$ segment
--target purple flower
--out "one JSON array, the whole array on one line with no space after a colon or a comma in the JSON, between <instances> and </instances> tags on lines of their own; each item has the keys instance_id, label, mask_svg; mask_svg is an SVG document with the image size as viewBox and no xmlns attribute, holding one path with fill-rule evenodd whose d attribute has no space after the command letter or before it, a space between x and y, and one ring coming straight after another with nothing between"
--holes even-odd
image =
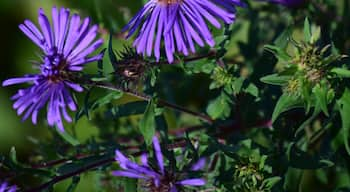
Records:
<instances>
[{"instance_id":1,"label":"purple flower","mask_svg":"<svg viewBox=\"0 0 350 192\"><path fill-rule=\"evenodd\" d=\"M14 192L18 189L17 188L16 186L9 186L8 183L4 182L0 185L0 192Z\"/></svg>"},{"instance_id":2,"label":"purple flower","mask_svg":"<svg viewBox=\"0 0 350 192\"><path fill-rule=\"evenodd\" d=\"M40 73L17 78L12 78L3 82L3 86L24 83L32 83L31 87L19 90L12 98L15 102L13 106L17 111L18 115L23 115L23 120L31 116L33 124L37 124L37 117L39 110L47 104L47 121L50 126L56 126L59 130L64 131L62 115L67 122L71 122L72 120L67 111L67 107L72 111L76 110L76 104L70 92L71 89L78 92L84 91L81 86L67 79L73 72L77 72L82 70L85 64L102 59L102 53L91 57L88 56L104 43L101 39L95 40L98 29L97 25L90 27L90 19L88 18L81 20L80 16L76 14L70 15L69 9L61 8L60 10L53 6L52 11L52 27L49 21L43 10L39 8L39 14L38 18L40 29L35 26L31 21L26 20L19 27L25 35L37 45L42 50L43 54L40 64Z\"/></svg>"},{"instance_id":3,"label":"purple flower","mask_svg":"<svg viewBox=\"0 0 350 192\"><path fill-rule=\"evenodd\" d=\"M131 161L126 157L118 150L116 150L116 161L118 161L120 166L123 170L121 171L113 171L113 176L119 176L140 179L146 184L143 186L151 191L164 191L177 192L179 186L202 186L206 183L204 179L198 178L185 179L181 179L174 173L165 170L162 153L159 142L157 137L153 137L153 145L156 159L157 163L157 169L150 166L148 163L147 155L145 154L141 156L141 165L135 163ZM205 160L201 159L199 162L192 166L191 171L197 171L201 169L205 166Z\"/></svg>"},{"instance_id":4,"label":"purple flower","mask_svg":"<svg viewBox=\"0 0 350 192\"><path fill-rule=\"evenodd\" d=\"M270 2L277 3L281 4L288 7L298 7L304 4L306 4L304 3L308 0L270 0Z\"/></svg>"},{"instance_id":5,"label":"purple flower","mask_svg":"<svg viewBox=\"0 0 350 192\"><path fill-rule=\"evenodd\" d=\"M232 24L235 20L235 6L243 6L244 4L239 0L150 0L132 20L128 24L124 29L129 31L128 38L132 35L139 29L139 31L133 45L135 46L138 53L142 53L151 56L153 51L158 62L161 55L161 51L162 39L164 42L165 51L169 63L173 63L175 50L181 52L185 55L188 55L190 51L194 54L195 50L195 43L202 47L207 44L213 47L215 43L210 30L207 25L207 21L217 28L221 28L220 20L227 24Z\"/></svg>"}]
</instances>

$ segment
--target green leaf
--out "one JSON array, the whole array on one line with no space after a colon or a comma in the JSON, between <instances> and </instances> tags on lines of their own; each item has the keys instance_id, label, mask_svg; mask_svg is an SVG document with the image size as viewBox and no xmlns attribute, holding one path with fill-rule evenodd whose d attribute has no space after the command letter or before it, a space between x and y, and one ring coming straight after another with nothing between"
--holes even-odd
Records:
<instances>
[{"instance_id":1,"label":"green leaf","mask_svg":"<svg viewBox=\"0 0 350 192\"><path fill-rule=\"evenodd\" d=\"M241 77L240 78L234 79L233 84L232 82L232 87L234 94L238 94L240 93L244 83L245 79Z\"/></svg>"},{"instance_id":2,"label":"green leaf","mask_svg":"<svg viewBox=\"0 0 350 192\"><path fill-rule=\"evenodd\" d=\"M112 67L113 66L115 71L117 71L117 67L115 66L117 62L117 58L113 49L113 34L111 33L110 35L108 47L108 51L110 62L112 63Z\"/></svg>"},{"instance_id":3,"label":"green leaf","mask_svg":"<svg viewBox=\"0 0 350 192\"><path fill-rule=\"evenodd\" d=\"M139 124L141 134L143 135L146 145L148 145L148 146L152 144L152 139L155 134L156 121L155 120L155 113L156 105L153 99L149 102L149 103L144 114L144 115Z\"/></svg>"},{"instance_id":4,"label":"green leaf","mask_svg":"<svg viewBox=\"0 0 350 192\"><path fill-rule=\"evenodd\" d=\"M350 123L350 90L348 89L347 88L344 92L344 93L340 99L337 102L339 109L342 121L342 127L341 131L343 135L344 142L347 153L350 155L350 148L349 141Z\"/></svg>"},{"instance_id":5,"label":"green leaf","mask_svg":"<svg viewBox=\"0 0 350 192\"><path fill-rule=\"evenodd\" d=\"M111 111L115 117L124 117L128 116L135 115L143 114L145 111L148 105L148 103L144 101L137 101L135 102L130 102L126 104L117 106L118 107L112 108L112 110Z\"/></svg>"},{"instance_id":6,"label":"green leaf","mask_svg":"<svg viewBox=\"0 0 350 192\"><path fill-rule=\"evenodd\" d=\"M244 92L251 94L252 96L257 97L259 96L259 89L252 83L250 83L247 88L245 88Z\"/></svg>"},{"instance_id":7,"label":"green leaf","mask_svg":"<svg viewBox=\"0 0 350 192\"><path fill-rule=\"evenodd\" d=\"M320 107L318 107L316 106L312 115L313 116L311 116L302 123L296 131L295 133L295 137L299 137L297 136L302 133L302 132L305 128L307 126L316 119L321 112L321 111Z\"/></svg>"},{"instance_id":8,"label":"green leaf","mask_svg":"<svg viewBox=\"0 0 350 192\"><path fill-rule=\"evenodd\" d=\"M74 176L72 179L72 183L71 183L66 191L67 192L74 192L77 188L78 185L80 181L80 176Z\"/></svg>"},{"instance_id":9,"label":"green leaf","mask_svg":"<svg viewBox=\"0 0 350 192\"><path fill-rule=\"evenodd\" d=\"M151 76L150 81L150 83L152 87L154 87L157 81L157 75L160 71L160 69L158 68L152 67L150 70L150 78Z\"/></svg>"},{"instance_id":10,"label":"green leaf","mask_svg":"<svg viewBox=\"0 0 350 192\"><path fill-rule=\"evenodd\" d=\"M228 96L223 92L222 92L219 97L209 102L209 104L206 111L213 119L224 118L229 116L231 112L231 106L232 102Z\"/></svg>"},{"instance_id":11,"label":"green leaf","mask_svg":"<svg viewBox=\"0 0 350 192\"><path fill-rule=\"evenodd\" d=\"M123 96L123 92L115 91L111 92L104 96L91 102L89 102L89 98L91 93L91 90L89 90L86 95L85 99L84 100L84 105L77 113L75 119L77 121L84 115L86 115L89 120L90 118L90 112L97 109L98 108L108 104L112 103L113 100L116 100L122 97Z\"/></svg>"},{"instance_id":12,"label":"green leaf","mask_svg":"<svg viewBox=\"0 0 350 192\"><path fill-rule=\"evenodd\" d=\"M274 111L272 115L272 122L274 123L277 118L278 118L280 114L294 108L303 107L301 99L299 99L299 97L292 95L284 93L279 99L275 107Z\"/></svg>"},{"instance_id":13,"label":"green leaf","mask_svg":"<svg viewBox=\"0 0 350 192\"><path fill-rule=\"evenodd\" d=\"M59 130L56 127L56 131L61 138L65 140L65 141L73 146L77 146L80 145L80 142L76 139L73 137L66 131L63 132Z\"/></svg>"},{"instance_id":14,"label":"green leaf","mask_svg":"<svg viewBox=\"0 0 350 192\"><path fill-rule=\"evenodd\" d=\"M222 43L226 41L228 40L226 39L230 38L226 35L219 35L221 36L216 36L214 39L215 42L220 42L218 44Z\"/></svg>"},{"instance_id":15,"label":"green leaf","mask_svg":"<svg viewBox=\"0 0 350 192\"><path fill-rule=\"evenodd\" d=\"M314 94L316 99L316 106L320 108L324 113L327 116L329 116L327 105L328 105L328 101L327 94L328 96L328 91L326 86L322 86L318 84L313 89Z\"/></svg>"},{"instance_id":16,"label":"green leaf","mask_svg":"<svg viewBox=\"0 0 350 192\"><path fill-rule=\"evenodd\" d=\"M341 77L348 78L350 78L350 70L343 68L333 68L331 71L331 72L336 74Z\"/></svg>"},{"instance_id":17,"label":"green leaf","mask_svg":"<svg viewBox=\"0 0 350 192\"><path fill-rule=\"evenodd\" d=\"M279 47L284 49L287 48L289 40L291 35L292 29L293 28L289 27L281 33L276 39L274 42L275 45Z\"/></svg>"},{"instance_id":18,"label":"green leaf","mask_svg":"<svg viewBox=\"0 0 350 192\"><path fill-rule=\"evenodd\" d=\"M97 63L98 73L100 77L102 77L104 72L103 71L103 59L99 60ZM106 50L106 48L104 48L100 53L100 54L104 54Z\"/></svg>"},{"instance_id":19,"label":"green leaf","mask_svg":"<svg viewBox=\"0 0 350 192\"><path fill-rule=\"evenodd\" d=\"M109 77L92 77L90 80L94 82L104 82L109 80Z\"/></svg>"},{"instance_id":20,"label":"green leaf","mask_svg":"<svg viewBox=\"0 0 350 192\"><path fill-rule=\"evenodd\" d=\"M321 34L321 29L318 25L316 28L316 26L312 28L312 35L310 41L311 44L315 44L320 38Z\"/></svg>"},{"instance_id":21,"label":"green leaf","mask_svg":"<svg viewBox=\"0 0 350 192\"><path fill-rule=\"evenodd\" d=\"M261 78L260 81L267 84L282 86L286 85L288 82L292 77L293 76L281 76L277 74L271 74L273 75L268 75L264 77Z\"/></svg>"},{"instance_id":22,"label":"green leaf","mask_svg":"<svg viewBox=\"0 0 350 192\"><path fill-rule=\"evenodd\" d=\"M309 21L308 18L305 18L304 25L304 38L306 42L310 42L311 40L312 35L311 30L311 26Z\"/></svg>"},{"instance_id":23,"label":"green leaf","mask_svg":"<svg viewBox=\"0 0 350 192\"><path fill-rule=\"evenodd\" d=\"M9 157L10 155L10 160L13 162L11 163L18 164L17 157L17 155L15 147L13 147L15 146L11 147L10 153Z\"/></svg>"},{"instance_id":24,"label":"green leaf","mask_svg":"<svg viewBox=\"0 0 350 192\"><path fill-rule=\"evenodd\" d=\"M110 103L114 100L116 100L122 97L123 96L123 92L119 91L115 91L111 92L106 95L105 96L98 99L92 104L91 109L95 109L108 104Z\"/></svg>"},{"instance_id":25,"label":"green leaf","mask_svg":"<svg viewBox=\"0 0 350 192\"><path fill-rule=\"evenodd\" d=\"M281 181L282 178L277 176L273 177L271 177L266 179L262 182L262 186L264 186L264 188L268 189L272 189L277 183Z\"/></svg>"},{"instance_id":26,"label":"green leaf","mask_svg":"<svg viewBox=\"0 0 350 192\"><path fill-rule=\"evenodd\" d=\"M291 60L291 58L286 51L279 47L271 45L265 45L265 49L273 53L278 59L283 61L287 61Z\"/></svg>"}]
</instances>

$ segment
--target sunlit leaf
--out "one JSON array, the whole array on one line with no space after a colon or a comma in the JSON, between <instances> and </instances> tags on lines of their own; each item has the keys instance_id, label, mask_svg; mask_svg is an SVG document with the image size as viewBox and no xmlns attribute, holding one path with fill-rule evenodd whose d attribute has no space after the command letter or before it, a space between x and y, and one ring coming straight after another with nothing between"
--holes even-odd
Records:
<instances>
[{"instance_id":1,"label":"sunlit leaf","mask_svg":"<svg viewBox=\"0 0 350 192\"><path fill-rule=\"evenodd\" d=\"M296 96L284 93L279 99L276 105L272 115L272 122L275 122L277 118L278 118L280 114L294 108L298 108L303 106L303 104L301 100Z\"/></svg>"},{"instance_id":2,"label":"sunlit leaf","mask_svg":"<svg viewBox=\"0 0 350 192\"><path fill-rule=\"evenodd\" d=\"M152 139L155 133L156 128L155 115L156 104L155 103L153 100L151 100L148 105L145 112L144 113L143 117L139 123L140 131L144 138L147 145L151 145L152 143Z\"/></svg>"}]
</instances>

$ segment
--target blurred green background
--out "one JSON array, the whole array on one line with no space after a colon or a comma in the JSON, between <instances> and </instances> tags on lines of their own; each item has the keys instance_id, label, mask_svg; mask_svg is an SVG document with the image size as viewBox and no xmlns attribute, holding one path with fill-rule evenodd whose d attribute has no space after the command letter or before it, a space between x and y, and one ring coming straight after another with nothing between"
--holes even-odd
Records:
<instances>
[{"instance_id":1,"label":"blurred green background","mask_svg":"<svg viewBox=\"0 0 350 192\"><path fill-rule=\"evenodd\" d=\"M101 26L106 48L109 34L108 29L117 32L126 24L126 21L140 9L145 0L38 0L0 0L0 17L1 29L0 42L3 44L0 47L1 61L0 80L2 81L8 78L36 72L32 67L30 60L37 60L37 55L40 53L38 48L19 30L18 25L26 19L30 19L37 24L37 13L39 8L44 8L45 12L49 15L52 5L68 7L74 12L78 12L84 16L90 16ZM253 76L254 80L259 84L258 80L264 74L273 72L274 62L272 55L263 54L263 45L271 43L286 26L293 23L289 12L282 8L276 8L277 6L266 7L265 12L257 16L260 13L245 13L245 18L238 21L241 27L231 40L228 52L228 57L234 56L240 62L245 63L247 66L262 67L259 76ZM0 99L1 103L0 112L0 154L5 155L9 154L11 147L15 147L20 162L28 162L30 157L35 151L35 144L32 142L36 140L45 140L51 136L50 132L45 124L45 117L43 113L37 126L32 125L30 120L22 122L20 117L16 115L16 111L12 109L12 102L9 98L18 90L19 86L0 87ZM76 126L78 140L84 141L91 136L97 135L97 128L88 123L85 117ZM77 190L86 192L93 191L99 191L92 186L96 178L94 174L84 174ZM294 15L296 21L303 21L305 16L309 16L314 21L328 23L321 17L303 12ZM208 96L198 91L191 91L198 94L193 96L191 102L198 101L205 101L210 100ZM121 50L124 43L131 44L121 39L114 39L113 44L115 50ZM244 45L247 52L252 51L256 52L242 56L236 54L240 52L238 42L243 47ZM194 81L192 84L187 86L188 90L204 88L207 92L207 85L198 86ZM68 180L58 185L56 191L65 191L66 186L70 180ZM349 54L350 40L343 47L337 46L341 51ZM96 66L92 64L87 68L92 72L96 72ZM349 25L345 25L344 35L349 34L350 29ZM270 103L263 107L268 110L274 109ZM344 44L343 38L339 37L338 44L340 45ZM105 65L107 71L111 71L111 66ZM256 44L252 44L251 39L256 39ZM0 172L0 181L4 179L2 174ZM180 96L184 97L183 92L179 92ZM83 94L78 94L78 97L83 97ZM340 3L338 7L344 7ZM275 15L269 13L275 11ZM259 17L261 20L253 20ZM262 59L266 63L260 63ZM176 91L167 93L170 95ZM335 40L336 42L338 37L336 35Z\"/></svg>"}]
</instances>

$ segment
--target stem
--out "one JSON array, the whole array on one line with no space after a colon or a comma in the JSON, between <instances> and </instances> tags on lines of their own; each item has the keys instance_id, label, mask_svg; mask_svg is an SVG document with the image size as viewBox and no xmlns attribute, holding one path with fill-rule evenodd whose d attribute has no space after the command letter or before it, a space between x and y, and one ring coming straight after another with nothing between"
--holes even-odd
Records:
<instances>
[{"instance_id":1,"label":"stem","mask_svg":"<svg viewBox=\"0 0 350 192\"><path fill-rule=\"evenodd\" d=\"M188 132L192 132L201 130L206 128L206 126L202 125L196 125L198 126L193 126L180 128L176 129L170 129L169 132L170 135L178 136L182 136L184 133Z\"/></svg>"},{"instance_id":2,"label":"stem","mask_svg":"<svg viewBox=\"0 0 350 192\"><path fill-rule=\"evenodd\" d=\"M111 163L114 161L114 158L108 158L89 165L87 166L65 175L58 176L54 178L48 182L41 185L35 188L30 189L25 192L34 192L41 191L48 188L57 183L64 180L74 176L79 175L91 169L97 168L104 165Z\"/></svg>"},{"instance_id":3,"label":"stem","mask_svg":"<svg viewBox=\"0 0 350 192\"><path fill-rule=\"evenodd\" d=\"M161 106L170 108L180 112L186 113L199 118L200 119L210 124L210 125L214 123L214 120L213 120L208 116L204 114L187 109L183 107L169 102L161 99L157 99L157 104ZM109 90L123 92L128 95L135 97L148 102L153 98L147 95L143 95L129 90L125 90L116 86L113 85L113 84L97 82L91 82L91 84L90 85Z\"/></svg>"}]
</instances>

